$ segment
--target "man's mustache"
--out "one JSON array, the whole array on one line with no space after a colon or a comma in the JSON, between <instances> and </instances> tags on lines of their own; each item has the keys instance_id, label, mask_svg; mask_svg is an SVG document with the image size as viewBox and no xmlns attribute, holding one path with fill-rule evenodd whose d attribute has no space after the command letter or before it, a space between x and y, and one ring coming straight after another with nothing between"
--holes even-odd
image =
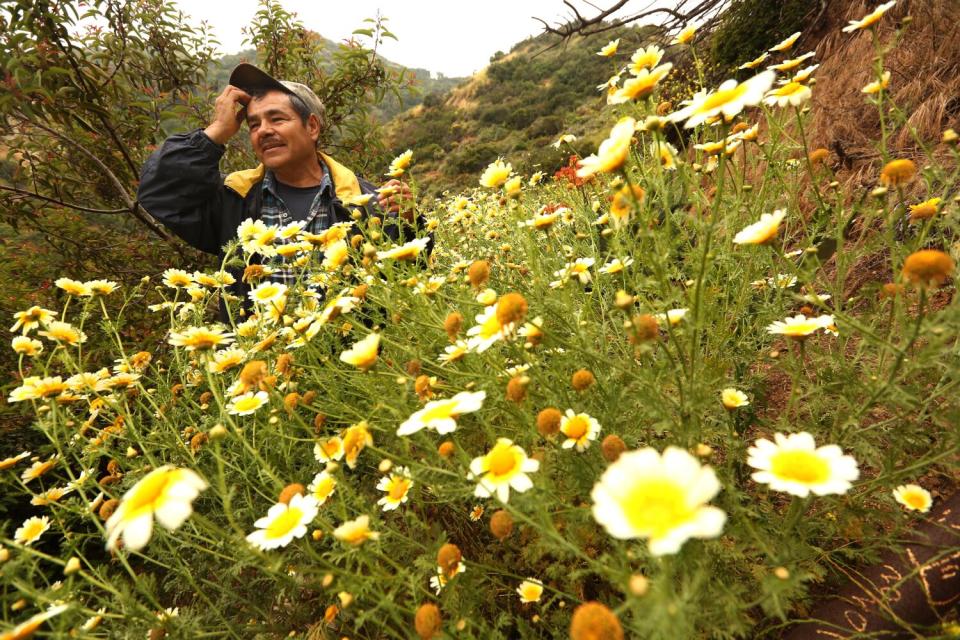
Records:
<instances>
[{"instance_id":1,"label":"man's mustache","mask_svg":"<svg viewBox=\"0 0 960 640\"><path fill-rule=\"evenodd\" d=\"M265 149L274 146L278 146L283 144L283 140L276 136L272 136L261 140L259 145L261 149Z\"/></svg>"}]
</instances>

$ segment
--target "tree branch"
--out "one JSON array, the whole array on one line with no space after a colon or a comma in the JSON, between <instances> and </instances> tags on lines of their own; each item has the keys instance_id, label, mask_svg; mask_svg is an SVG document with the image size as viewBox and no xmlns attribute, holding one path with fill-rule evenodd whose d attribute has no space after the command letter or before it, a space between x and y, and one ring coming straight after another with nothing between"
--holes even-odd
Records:
<instances>
[{"instance_id":1,"label":"tree branch","mask_svg":"<svg viewBox=\"0 0 960 640\"><path fill-rule=\"evenodd\" d=\"M534 17L539 22L544 25L544 32L554 34L566 39L576 35L586 36L604 32L647 18L665 13L669 18L657 27L662 32L668 32L690 23L701 21L711 13L717 14L729 0L703 0L691 7L686 7L690 0L674 0L674 7L658 7L652 2L647 3L640 11L632 15L607 22L608 18L626 6L632 0L618 0L604 9L600 9L587 0L582 1L597 10L596 14L590 17L584 17L571 0L564 0L564 4L573 12L573 19L563 24L550 25L546 20ZM704 22L708 25L714 21L717 15L712 15Z\"/></svg>"},{"instance_id":2,"label":"tree branch","mask_svg":"<svg viewBox=\"0 0 960 640\"><path fill-rule=\"evenodd\" d=\"M0 190L6 191L41 200L64 207L85 212L101 214L114 214L129 213L129 210L125 208L113 209L99 209L87 207L80 205L66 202L34 192L0 184Z\"/></svg>"},{"instance_id":3,"label":"tree branch","mask_svg":"<svg viewBox=\"0 0 960 640\"><path fill-rule=\"evenodd\" d=\"M148 213L127 191L123 184L107 165L94 154L78 142L38 122L32 121L20 116L21 124L35 127L75 148L87 157L103 171L105 176L112 182L118 194L124 202L129 212L145 226L166 241L179 253L183 255L182 251L172 236L158 223Z\"/></svg>"}]
</instances>

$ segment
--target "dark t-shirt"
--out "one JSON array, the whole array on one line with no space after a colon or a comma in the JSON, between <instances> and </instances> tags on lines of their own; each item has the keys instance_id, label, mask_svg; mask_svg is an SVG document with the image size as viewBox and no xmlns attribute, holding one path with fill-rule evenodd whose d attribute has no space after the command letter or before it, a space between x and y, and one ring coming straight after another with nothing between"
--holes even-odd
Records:
<instances>
[{"instance_id":1,"label":"dark t-shirt","mask_svg":"<svg viewBox=\"0 0 960 640\"><path fill-rule=\"evenodd\" d=\"M293 187L277 181L276 186L277 194L283 202L291 217L295 221L303 221L307 219L312 205L320 190L320 185L305 187Z\"/></svg>"}]
</instances>

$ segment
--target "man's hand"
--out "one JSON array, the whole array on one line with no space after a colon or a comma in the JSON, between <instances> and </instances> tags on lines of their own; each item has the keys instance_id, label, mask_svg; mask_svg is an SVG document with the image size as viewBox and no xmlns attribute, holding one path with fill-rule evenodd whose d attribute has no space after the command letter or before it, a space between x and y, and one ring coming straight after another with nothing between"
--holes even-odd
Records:
<instances>
[{"instance_id":1,"label":"man's hand","mask_svg":"<svg viewBox=\"0 0 960 640\"><path fill-rule=\"evenodd\" d=\"M405 220L412 222L414 217L413 200L413 194L408 184L396 179L392 179L378 189L378 202L381 209L391 214L395 215L399 214Z\"/></svg>"},{"instance_id":2,"label":"man's hand","mask_svg":"<svg viewBox=\"0 0 960 640\"><path fill-rule=\"evenodd\" d=\"M251 100L251 96L242 90L229 84L216 99L214 110L214 120L203 132L215 143L223 145L234 135L238 132L244 120L247 106Z\"/></svg>"}]
</instances>

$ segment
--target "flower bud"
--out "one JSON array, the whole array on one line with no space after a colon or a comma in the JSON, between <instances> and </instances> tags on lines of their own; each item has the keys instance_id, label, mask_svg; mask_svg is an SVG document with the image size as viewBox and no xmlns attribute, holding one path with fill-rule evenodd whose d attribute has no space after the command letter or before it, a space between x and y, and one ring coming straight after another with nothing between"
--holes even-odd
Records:
<instances>
[{"instance_id":1,"label":"flower bud","mask_svg":"<svg viewBox=\"0 0 960 640\"><path fill-rule=\"evenodd\" d=\"M437 564L445 574L450 575L455 574L462 559L462 553L457 545L450 543L445 543L439 550L437 554Z\"/></svg>"},{"instance_id":2,"label":"flower bud","mask_svg":"<svg viewBox=\"0 0 960 640\"><path fill-rule=\"evenodd\" d=\"M458 312L452 312L446 316L444 323L444 329L448 336L451 342L456 340L463 325L464 317Z\"/></svg>"},{"instance_id":3,"label":"flower bud","mask_svg":"<svg viewBox=\"0 0 960 640\"><path fill-rule=\"evenodd\" d=\"M438 448L438 454L443 458L448 459L454 454L455 450L455 446L453 442L448 440L441 443Z\"/></svg>"},{"instance_id":4,"label":"flower bud","mask_svg":"<svg viewBox=\"0 0 960 640\"><path fill-rule=\"evenodd\" d=\"M423 603L416 611L414 622L414 626L417 634L421 640L430 640L439 635L442 622L439 608L434 603Z\"/></svg>"},{"instance_id":5,"label":"flower bud","mask_svg":"<svg viewBox=\"0 0 960 640\"><path fill-rule=\"evenodd\" d=\"M536 424L538 432L545 437L552 436L558 432L563 415L557 408L550 407L542 410L537 414Z\"/></svg>"},{"instance_id":6,"label":"flower bud","mask_svg":"<svg viewBox=\"0 0 960 640\"><path fill-rule=\"evenodd\" d=\"M605 460L609 462L615 462L626 449L627 447L624 441L618 436L614 434L610 434L604 438L601 444L601 451Z\"/></svg>"},{"instance_id":7,"label":"flower bud","mask_svg":"<svg viewBox=\"0 0 960 640\"><path fill-rule=\"evenodd\" d=\"M489 263L485 260L479 260L473 262L470 266L467 273L467 278L469 282L474 288L479 289L483 287L489 279L490 273Z\"/></svg>"},{"instance_id":8,"label":"flower bud","mask_svg":"<svg viewBox=\"0 0 960 640\"><path fill-rule=\"evenodd\" d=\"M611 640L623 640L624 636L621 624L615 614L606 606L598 602L591 601L580 605L574 610L570 628L570 640L594 640L598 639Z\"/></svg>"},{"instance_id":9,"label":"flower bud","mask_svg":"<svg viewBox=\"0 0 960 640\"><path fill-rule=\"evenodd\" d=\"M594 384L596 381L595 377L592 372L586 369L580 369L574 373L571 379L571 385L574 390L580 392L584 391Z\"/></svg>"},{"instance_id":10,"label":"flower bud","mask_svg":"<svg viewBox=\"0 0 960 640\"><path fill-rule=\"evenodd\" d=\"M514 528L514 522L511 515L506 510L499 510L491 516L490 525L489 525L491 533L499 540L503 540L510 536Z\"/></svg>"},{"instance_id":11,"label":"flower bud","mask_svg":"<svg viewBox=\"0 0 960 640\"><path fill-rule=\"evenodd\" d=\"M299 483L292 483L284 487L280 493L277 501L284 504L289 504L293 497L297 495L304 495L305 489L303 485Z\"/></svg>"},{"instance_id":12,"label":"flower bud","mask_svg":"<svg viewBox=\"0 0 960 640\"><path fill-rule=\"evenodd\" d=\"M69 559L66 564L63 571L64 575L70 575L77 572L81 569L81 564L80 559L74 556Z\"/></svg>"}]
</instances>

